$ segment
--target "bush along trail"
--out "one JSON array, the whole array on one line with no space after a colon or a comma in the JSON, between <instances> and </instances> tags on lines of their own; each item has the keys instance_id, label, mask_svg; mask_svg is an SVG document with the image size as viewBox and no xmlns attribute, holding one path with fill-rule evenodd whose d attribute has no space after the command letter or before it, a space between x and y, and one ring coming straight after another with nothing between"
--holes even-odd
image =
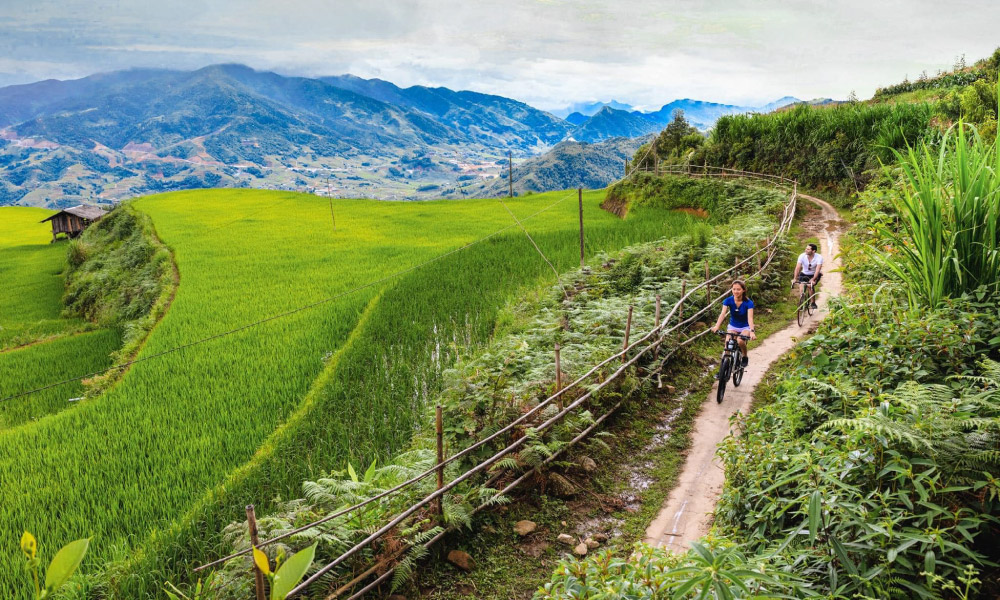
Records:
<instances>
[{"instance_id":1,"label":"bush along trail","mask_svg":"<svg viewBox=\"0 0 1000 600\"><path fill-rule=\"evenodd\" d=\"M996 140L960 123L944 131L940 139L894 155L894 162L860 194L853 211L855 225L842 237L843 291L813 335L788 353L756 398L751 414L735 413L733 432L718 446L725 477L709 534L692 543L687 554L641 544L624 559L605 552L584 561L563 560L535 599L816 597L836 599L991 599L1000 597L1000 547L995 542L1000 531L1000 249L1000 155Z\"/></svg>"},{"instance_id":2,"label":"bush along trail","mask_svg":"<svg viewBox=\"0 0 1000 600\"><path fill-rule=\"evenodd\" d=\"M820 253L825 257L824 274L819 292L820 309L801 326L793 323L759 343L750 342L749 353L751 361L740 387L728 386L723 403L717 403L715 388L710 392L694 425L692 444L677 484L654 521L648 527L645 540L648 544L675 550L686 550L692 542L708 533L715 505L722 490L724 475L720 460L716 455L719 444L730 432L730 418L738 412L748 412L755 389L770 366L793 347L801 336L828 316L830 301L841 292L841 274L835 271L838 267L840 221L837 212L827 203L820 199L800 194L800 198L813 202L821 209L813 222L806 225L817 229L820 239ZM758 323L767 317L758 311Z\"/></svg>"}]
</instances>

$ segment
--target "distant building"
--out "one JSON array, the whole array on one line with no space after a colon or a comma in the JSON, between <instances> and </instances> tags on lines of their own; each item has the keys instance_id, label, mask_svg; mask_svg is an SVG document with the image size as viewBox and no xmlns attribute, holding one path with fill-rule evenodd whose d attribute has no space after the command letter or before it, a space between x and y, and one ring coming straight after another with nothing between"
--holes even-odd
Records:
<instances>
[{"instance_id":1,"label":"distant building","mask_svg":"<svg viewBox=\"0 0 1000 600\"><path fill-rule=\"evenodd\" d=\"M53 242L57 239L58 234L63 233L70 238L75 238L90 224L102 218L107 212L94 205L80 205L65 209L41 221L41 223L48 221L52 222Z\"/></svg>"}]
</instances>

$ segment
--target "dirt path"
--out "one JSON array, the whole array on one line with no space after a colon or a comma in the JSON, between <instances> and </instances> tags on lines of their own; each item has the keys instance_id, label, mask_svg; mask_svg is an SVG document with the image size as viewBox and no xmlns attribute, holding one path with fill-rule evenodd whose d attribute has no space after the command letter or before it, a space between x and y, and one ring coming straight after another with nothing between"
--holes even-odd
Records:
<instances>
[{"instance_id":1,"label":"dirt path","mask_svg":"<svg viewBox=\"0 0 1000 600\"><path fill-rule=\"evenodd\" d=\"M714 508L723 486L724 472L716 456L717 445L730 433L729 418L738 411L748 412L752 393L771 364L794 346L800 336L826 317L830 298L841 292L841 274L832 271L840 266L836 255L839 251L840 218L835 209L822 200L800 194L800 198L813 202L821 209L811 213L803 224L807 231L813 232L820 240L820 252L824 258L823 279L818 302L821 309L799 327L796 322L760 342L752 343L749 350L750 363L740 388L729 386L722 404L716 402L714 385L695 422L691 446L677 483L655 519L646 529L645 543L686 552L690 543L707 534L712 521Z\"/></svg>"}]
</instances>

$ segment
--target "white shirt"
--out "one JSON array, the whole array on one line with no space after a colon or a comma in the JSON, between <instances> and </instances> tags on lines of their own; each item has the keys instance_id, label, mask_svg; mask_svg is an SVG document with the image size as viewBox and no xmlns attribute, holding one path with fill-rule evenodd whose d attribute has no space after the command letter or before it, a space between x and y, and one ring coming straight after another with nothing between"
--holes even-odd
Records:
<instances>
[{"instance_id":1,"label":"white shirt","mask_svg":"<svg viewBox=\"0 0 1000 600\"><path fill-rule=\"evenodd\" d=\"M815 252L811 261L804 252L798 258L798 264L802 265L801 274L808 275L814 275L817 267L823 264L823 259L821 255Z\"/></svg>"}]
</instances>

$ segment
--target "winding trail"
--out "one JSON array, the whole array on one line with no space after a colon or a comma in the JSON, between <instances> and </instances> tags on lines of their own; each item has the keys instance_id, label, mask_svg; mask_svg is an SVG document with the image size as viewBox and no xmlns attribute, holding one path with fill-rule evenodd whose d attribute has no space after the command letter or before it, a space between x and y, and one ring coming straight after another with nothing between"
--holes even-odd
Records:
<instances>
[{"instance_id":1,"label":"winding trail","mask_svg":"<svg viewBox=\"0 0 1000 600\"><path fill-rule=\"evenodd\" d=\"M833 271L840 267L839 250L840 218L834 208L818 198L800 194L800 198L809 200L821 209L810 215L811 222L803 223L806 229L820 238L820 252L824 258L823 278L818 300L819 310L800 327L795 322L750 347L750 364L740 387L729 386L722 404L717 404L715 385L708 395L695 422L690 449L677 483L653 522L647 528L644 541L651 545L685 552L691 543L707 534L713 518L713 512L724 483L724 472L716 456L717 445L730 433L729 418L738 411L749 412L752 393L771 364L793 347L801 336L811 330L828 315L829 299L841 293L841 273Z\"/></svg>"}]
</instances>

